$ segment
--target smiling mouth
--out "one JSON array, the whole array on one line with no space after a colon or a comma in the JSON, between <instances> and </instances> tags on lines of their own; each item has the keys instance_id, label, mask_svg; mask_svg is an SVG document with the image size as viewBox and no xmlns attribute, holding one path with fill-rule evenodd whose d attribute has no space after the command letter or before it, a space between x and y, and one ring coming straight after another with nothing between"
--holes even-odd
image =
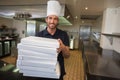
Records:
<instances>
[{"instance_id":1,"label":"smiling mouth","mask_svg":"<svg viewBox=\"0 0 120 80\"><path fill-rule=\"evenodd\" d=\"M50 24L54 25L56 24L52 23Z\"/></svg>"},{"instance_id":2,"label":"smiling mouth","mask_svg":"<svg viewBox=\"0 0 120 80\"><path fill-rule=\"evenodd\" d=\"M54 26L56 25L52 23L52 24L49 25L54 25Z\"/></svg>"}]
</instances>

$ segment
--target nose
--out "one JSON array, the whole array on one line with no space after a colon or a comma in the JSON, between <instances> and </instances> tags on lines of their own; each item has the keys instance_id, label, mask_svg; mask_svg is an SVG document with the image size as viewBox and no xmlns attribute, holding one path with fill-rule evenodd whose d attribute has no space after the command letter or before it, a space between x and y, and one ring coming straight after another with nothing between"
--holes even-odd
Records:
<instances>
[{"instance_id":1,"label":"nose","mask_svg":"<svg viewBox=\"0 0 120 80\"><path fill-rule=\"evenodd\" d=\"M54 19L51 19L51 23L54 23Z\"/></svg>"}]
</instances>

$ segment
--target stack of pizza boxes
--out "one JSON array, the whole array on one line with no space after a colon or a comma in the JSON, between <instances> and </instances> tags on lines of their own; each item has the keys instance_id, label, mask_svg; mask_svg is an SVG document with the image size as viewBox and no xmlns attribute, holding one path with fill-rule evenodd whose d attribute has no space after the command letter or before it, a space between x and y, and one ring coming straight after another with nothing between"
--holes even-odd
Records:
<instances>
[{"instance_id":1,"label":"stack of pizza boxes","mask_svg":"<svg viewBox=\"0 0 120 80\"><path fill-rule=\"evenodd\" d=\"M60 68L59 64L57 60L58 55L57 50L58 47L59 49L59 43L56 39L52 39L40 37L30 36L31 37L22 38L20 42L17 46L18 50L17 67L18 68L20 73L23 73L24 76L40 77L47 78L53 78L58 79L60 76Z\"/></svg>"}]
</instances>

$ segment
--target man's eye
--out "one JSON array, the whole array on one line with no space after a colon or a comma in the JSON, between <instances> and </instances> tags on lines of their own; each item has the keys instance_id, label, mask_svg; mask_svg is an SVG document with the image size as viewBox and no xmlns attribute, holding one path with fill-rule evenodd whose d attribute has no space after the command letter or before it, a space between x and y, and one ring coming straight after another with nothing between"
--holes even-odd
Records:
<instances>
[{"instance_id":1,"label":"man's eye","mask_svg":"<svg viewBox=\"0 0 120 80\"><path fill-rule=\"evenodd\" d=\"M49 19L52 19L50 16Z\"/></svg>"},{"instance_id":2,"label":"man's eye","mask_svg":"<svg viewBox=\"0 0 120 80\"><path fill-rule=\"evenodd\" d=\"M54 20L58 20L58 18L54 18Z\"/></svg>"}]
</instances>

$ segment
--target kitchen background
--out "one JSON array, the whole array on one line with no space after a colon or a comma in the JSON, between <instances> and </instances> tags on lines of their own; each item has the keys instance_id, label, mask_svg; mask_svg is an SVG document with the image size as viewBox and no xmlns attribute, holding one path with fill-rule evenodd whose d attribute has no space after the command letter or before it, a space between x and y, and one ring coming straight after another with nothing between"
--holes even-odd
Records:
<instances>
[{"instance_id":1,"label":"kitchen background","mask_svg":"<svg viewBox=\"0 0 120 80\"><path fill-rule=\"evenodd\" d=\"M119 0L114 1L110 0L105 0L100 1L98 0L94 0L91 2L90 2L86 0L85 1L83 0L78 1L76 0L71 1L59 0L60 1L62 5L61 16L64 16L59 20L61 21L59 26L58 27L63 30L67 32L69 36L71 44L71 46L72 44L74 49L78 49L79 47L79 39L82 38L83 35L88 37L88 40L92 41L93 40L99 43L102 48L109 49L117 49L117 51L120 51L117 47L119 47L119 45L113 44L109 41L110 39L105 35L101 35L101 33L113 34L114 33L120 33L119 29L120 29L119 25L120 25L119 21L120 21L120 4ZM13 2L9 3L7 3L7 0L6 1L2 0L0 4L1 5L0 10L0 16L1 14L0 21L0 27L1 31L0 32L0 36L4 36L4 34L8 34L14 36L18 36L19 40L24 37L28 36L33 35L37 32L45 28L44 18L46 14L46 9L45 4L47 1L47 0L38 2L31 1L27 1L18 3L17 2L13 0ZM32 20L27 19L29 20L24 19L20 20L19 18L21 18L27 14L30 18L32 15ZM3 24L4 26L5 24L6 28L9 28L9 32L5 32L1 29ZM15 15L8 15L6 14L10 12L16 12ZM83 9L85 6L89 6L90 9L87 10ZM30 13L20 13L19 14L20 10L22 12L28 11ZM112 39L117 41L112 41L119 43L119 37L118 40L114 39ZM16 15L24 15L21 17ZM84 26L89 28L81 28L84 27ZM39 2L39 4L39 6L37 3ZM22 6L23 4L24 2L24 6ZM32 2L32 6L30 6L31 4ZM40 19L40 16L41 17L43 18ZM42 5L40 5L40 4L44 4ZM72 18L71 16L72 14ZM7 31L6 29L5 31ZM11 30L12 32L11 34ZM72 4L73 3L75 4ZM98 3L100 4L97 4ZM73 6L70 6L71 5ZM18 10L18 13L17 12ZM39 17L39 20L38 18ZM82 34L83 33L85 34Z\"/></svg>"},{"instance_id":2,"label":"kitchen background","mask_svg":"<svg viewBox=\"0 0 120 80\"><path fill-rule=\"evenodd\" d=\"M19 35L19 37L20 39L24 37L28 36L32 35L31 36L35 35L35 33L39 31L44 29L46 27L45 23L31 20L25 21L27 20L17 20L5 18L0 17L0 26L5 25L7 29L8 28L15 29L14 33L15 35ZM96 32L100 32L101 30L101 24L102 20L101 17L103 16L100 17L96 20L86 20L86 22L82 23L78 23L76 22L72 25L60 25L57 27L67 32L69 36L70 39L74 39L74 49L78 49L79 37L80 39L79 34L80 36L80 31L82 31L80 27L89 26L90 28L90 33L89 36L91 36L90 34ZM2 33L4 32L0 32L1 36L3 35L1 34L7 34L11 35L13 33L9 32L5 31L7 32Z\"/></svg>"},{"instance_id":3,"label":"kitchen background","mask_svg":"<svg viewBox=\"0 0 120 80\"><path fill-rule=\"evenodd\" d=\"M105 76L108 78L108 75L112 78L117 75L120 79L119 75L120 71L119 67L119 63L120 57L119 59L120 47L120 0L59 0L62 5L61 18L60 16L59 24L58 28L59 28L67 32L69 36L70 44L70 49L71 56L69 59L65 59L65 67L67 71L68 75L65 76L65 80L88 80L91 74L97 79L94 79L91 75L92 80L110 80L110 79L100 78ZM17 43L19 43L21 38L23 38L29 36L33 36L39 31L43 30L46 26L44 19L46 16L46 4L48 0L23 0L25 1L17 0L1 0L0 5L0 58L1 60L9 63L16 64L17 50ZM3 65L7 68L5 64L3 62ZM101 75L99 77L99 71ZM11 56L6 56L9 54ZM114 51L114 55L112 54ZM96 76L98 76L98 79L97 78ZM97 75L96 73L97 70ZM6 74L5 77L6 79Z\"/></svg>"}]
</instances>

